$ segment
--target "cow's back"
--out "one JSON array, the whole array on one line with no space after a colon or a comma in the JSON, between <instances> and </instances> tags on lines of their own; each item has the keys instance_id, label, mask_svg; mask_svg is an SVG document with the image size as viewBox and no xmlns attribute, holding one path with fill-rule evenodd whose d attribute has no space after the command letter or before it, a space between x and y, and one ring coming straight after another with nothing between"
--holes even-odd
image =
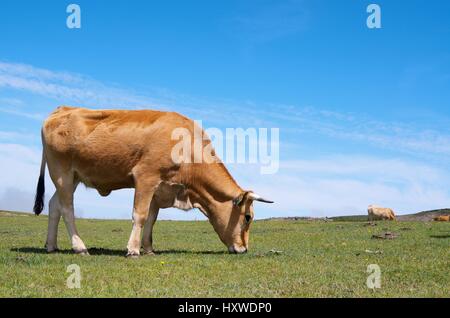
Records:
<instances>
[{"instance_id":1,"label":"cow's back","mask_svg":"<svg viewBox=\"0 0 450 318\"><path fill-rule=\"evenodd\" d=\"M134 111L118 110L91 110L82 108L62 106L58 108L45 120L43 127L43 134L46 144L52 147L55 151L64 152L76 150L87 142L94 141L97 139L104 141L113 136L130 140L139 130L142 131L148 128L160 118L171 113L147 110Z\"/></svg>"},{"instance_id":2,"label":"cow's back","mask_svg":"<svg viewBox=\"0 0 450 318\"><path fill-rule=\"evenodd\" d=\"M44 145L50 164L65 164L71 168L83 183L106 192L119 188L132 186L131 172L136 165L144 160L148 163L154 163L155 174L158 170L165 168L169 169L173 163L170 156L174 141L171 140L171 133L175 127L184 127L188 128L192 125L192 121L176 113L145 110L90 110L83 108L68 107L62 106L52 113L44 123L42 132Z\"/></svg>"}]
</instances>

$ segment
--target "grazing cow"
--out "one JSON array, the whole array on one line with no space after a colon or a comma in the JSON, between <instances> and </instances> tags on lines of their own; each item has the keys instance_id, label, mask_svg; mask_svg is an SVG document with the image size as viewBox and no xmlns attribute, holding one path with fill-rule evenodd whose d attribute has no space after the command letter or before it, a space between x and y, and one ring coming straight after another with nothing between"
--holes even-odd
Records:
<instances>
[{"instance_id":1,"label":"grazing cow","mask_svg":"<svg viewBox=\"0 0 450 318\"><path fill-rule=\"evenodd\" d=\"M173 139L173 131L178 128L184 129L193 135L195 122L177 113L146 110L92 110L81 108L61 106L45 120L42 130L43 153L34 209L38 216L43 209L45 165L57 190L49 202L49 219L46 246L48 253L57 250L57 231L59 220L62 215L68 231L73 249L76 253L87 254L87 250L76 229L74 215L73 195L79 182L96 189L102 197L109 195L111 191L124 188L134 188L133 227L127 247L127 256L140 256L141 234L143 228L142 245L144 253L149 254L154 252L152 244L152 230L160 208L176 207L185 210L197 208L206 215L220 239L227 247L230 252L237 253L247 252L248 246L250 225L254 216L253 201L273 203L250 191L245 191L237 184L224 165L215 155L214 150L210 152L214 160L207 163L203 161L191 163L173 157L173 150L178 141ZM201 142L204 147L208 146L212 149L209 138L205 135Z\"/></svg>"},{"instance_id":2,"label":"grazing cow","mask_svg":"<svg viewBox=\"0 0 450 318\"><path fill-rule=\"evenodd\" d=\"M449 222L450 220L450 215L443 215L439 216L433 218L434 221L445 222Z\"/></svg>"},{"instance_id":3,"label":"grazing cow","mask_svg":"<svg viewBox=\"0 0 450 318\"><path fill-rule=\"evenodd\" d=\"M368 219L369 221L380 220L396 220L396 218L393 210L389 208L385 208L374 205L369 205L368 210Z\"/></svg>"}]
</instances>

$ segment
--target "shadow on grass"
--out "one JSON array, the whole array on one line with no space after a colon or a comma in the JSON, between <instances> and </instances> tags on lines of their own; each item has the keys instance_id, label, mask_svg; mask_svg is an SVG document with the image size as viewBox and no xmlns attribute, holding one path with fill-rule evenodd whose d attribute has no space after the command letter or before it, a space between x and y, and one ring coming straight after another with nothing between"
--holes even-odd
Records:
<instances>
[{"instance_id":1,"label":"shadow on grass","mask_svg":"<svg viewBox=\"0 0 450 318\"><path fill-rule=\"evenodd\" d=\"M437 238L439 239L450 238L450 234L444 234L442 235L430 235L431 238Z\"/></svg>"},{"instance_id":2,"label":"shadow on grass","mask_svg":"<svg viewBox=\"0 0 450 318\"><path fill-rule=\"evenodd\" d=\"M154 253L157 255L170 254L179 254L202 255L219 255L230 254L226 251L199 251L185 250L170 249L166 250L158 250ZM98 248L94 247L88 249L89 255L119 256L123 257L127 254L125 249L112 249ZM48 254L46 248L26 247L20 248L13 248L9 251L15 252L35 254ZM51 253L54 254L75 254L71 249L64 249Z\"/></svg>"}]
</instances>

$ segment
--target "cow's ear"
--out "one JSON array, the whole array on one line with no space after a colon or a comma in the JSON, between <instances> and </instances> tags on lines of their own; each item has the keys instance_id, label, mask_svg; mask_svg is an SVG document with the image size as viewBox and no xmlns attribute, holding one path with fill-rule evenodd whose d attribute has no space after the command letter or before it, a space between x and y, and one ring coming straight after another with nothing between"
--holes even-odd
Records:
<instances>
[{"instance_id":1,"label":"cow's ear","mask_svg":"<svg viewBox=\"0 0 450 318\"><path fill-rule=\"evenodd\" d=\"M243 191L239 196L234 199L233 200L233 205L236 206L241 206L245 201L250 191Z\"/></svg>"}]
</instances>

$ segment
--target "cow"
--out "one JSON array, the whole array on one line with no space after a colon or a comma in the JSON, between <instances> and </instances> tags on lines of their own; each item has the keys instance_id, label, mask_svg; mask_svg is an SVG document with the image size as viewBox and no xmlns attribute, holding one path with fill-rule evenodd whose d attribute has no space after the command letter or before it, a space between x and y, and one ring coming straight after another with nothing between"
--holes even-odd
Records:
<instances>
[{"instance_id":1,"label":"cow","mask_svg":"<svg viewBox=\"0 0 450 318\"><path fill-rule=\"evenodd\" d=\"M87 108L60 106L44 121L41 131L43 149L41 166L36 193L34 209L35 214L39 215L43 211L45 186L44 182L46 166L56 190L49 202L48 234L45 246L49 253L57 251L57 229L61 215L64 221L75 253L88 255L88 250L79 235L75 225L73 196L78 185L82 183L88 187L96 189L101 196L108 196L112 191L125 188L134 188L134 201L132 215L132 230L127 246L127 257L139 257L141 245L145 254L153 254L152 235L153 227L160 209L175 207L183 210L198 209L206 216L221 240L231 253L243 253L248 251L250 225L254 217L253 201L274 203L249 190L243 190L236 182L213 150L210 139L205 135L201 142L204 147L210 146L212 161L181 160L173 155L173 150L178 141L173 138L173 131L178 128L183 128L192 135L196 124L193 120L175 112L169 112L149 110L91 110Z\"/></svg>"},{"instance_id":2,"label":"cow","mask_svg":"<svg viewBox=\"0 0 450 318\"><path fill-rule=\"evenodd\" d=\"M374 205L369 205L368 208L368 219L369 221L380 220L396 220L396 218L395 214L393 210L389 208L385 208Z\"/></svg>"},{"instance_id":3,"label":"cow","mask_svg":"<svg viewBox=\"0 0 450 318\"><path fill-rule=\"evenodd\" d=\"M439 216L433 218L434 221L443 222L449 222L450 220L450 215L443 215Z\"/></svg>"}]
</instances>

